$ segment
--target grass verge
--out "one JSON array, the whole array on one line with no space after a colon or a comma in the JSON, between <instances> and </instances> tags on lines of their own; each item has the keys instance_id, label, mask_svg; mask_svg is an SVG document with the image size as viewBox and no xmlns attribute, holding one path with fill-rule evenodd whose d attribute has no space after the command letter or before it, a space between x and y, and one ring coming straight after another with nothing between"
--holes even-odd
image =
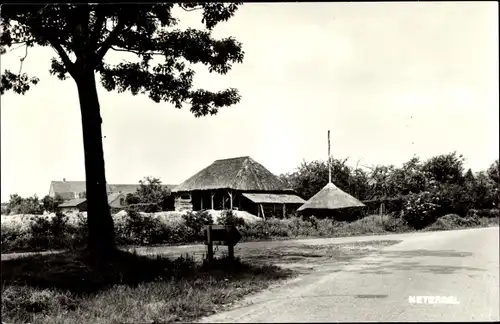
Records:
<instances>
[{"instance_id":1,"label":"grass verge","mask_svg":"<svg viewBox=\"0 0 500 324\"><path fill-rule=\"evenodd\" d=\"M141 323L148 322L158 323L188 322L211 314L229 305L247 295L264 289L273 284L296 275L305 266L326 264L330 262L340 263L364 256L376 249L400 242L392 241L369 241L344 244L314 245L285 245L272 249L263 247L238 249L237 255L245 262L220 257L211 265L201 262L201 255L170 258L155 256L140 256L134 253L120 251L105 263L95 263L89 255L82 251L65 252L58 254L35 255L22 258L2 261L2 323Z\"/></svg>"},{"instance_id":2,"label":"grass verge","mask_svg":"<svg viewBox=\"0 0 500 324\"><path fill-rule=\"evenodd\" d=\"M12 260L2 261L2 323L87 323L188 322L200 317L211 314L224 305L231 303L250 293L263 289L275 282L293 276L292 271L269 265L250 265L237 260L219 259L211 264L196 262L189 256L178 258L174 260L162 257L153 258L125 252L118 252L108 262L96 263L83 251L34 256Z\"/></svg>"}]
</instances>

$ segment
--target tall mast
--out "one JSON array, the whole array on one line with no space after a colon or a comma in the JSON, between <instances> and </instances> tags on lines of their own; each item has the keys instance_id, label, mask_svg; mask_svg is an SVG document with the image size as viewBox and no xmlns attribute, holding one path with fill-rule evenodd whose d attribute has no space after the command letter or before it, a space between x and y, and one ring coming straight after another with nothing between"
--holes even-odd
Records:
<instances>
[{"instance_id":1,"label":"tall mast","mask_svg":"<svg viewBox=\"0 0 500 324\"><path fill-rule=\"evenodd\" d=\"M330 150L330 130L328 130L328 163L329 179L329 183L331 183L331 170L330 155L331 157Z\"/></svg>"}]
</instances>

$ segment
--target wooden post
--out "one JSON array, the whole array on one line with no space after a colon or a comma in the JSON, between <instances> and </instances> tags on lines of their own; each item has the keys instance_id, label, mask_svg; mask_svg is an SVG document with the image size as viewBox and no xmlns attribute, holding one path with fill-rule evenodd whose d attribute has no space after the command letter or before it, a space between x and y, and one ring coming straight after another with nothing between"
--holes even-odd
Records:
<instances>
[{"instance_id":1,"label":"wooden post","mask_svg":"<svg viewBox=\"0 0 500 324\"><path fill-rule=\"evenodd\" d=\"M241 191L238 196L238 209L241 210Z\"/></svg>"},{"instance_id":2,"label":"wooden post","mask_svg":"<svg viewBox=\"0 0 500 324\"><path fill-rule=\"evenodd\" d=\"M213 245L211 231L212 233L212 227L210 224L207 229L207 258L209 262L212 262L213 260Z\"/></svg>"},{"instance_id":3,"label":"wooden post","mask_svg":"<svg viewBox=\"0 0 500 324\"><path fill-rule=\"evenodd\" d=\"M329 183L331 183L331 166L330 155L331 157L330 148L330 130L328 130L328 163L329 179Z\"/></svg>"},{"instance_id":4,"label":"wooden post","mask_svg":"<svg viewBox=\"0 0 500 324\"><path fill-rule=\"evenodd\" d=\"M230 259L234 259L234 246L230 244L228 244L228 258Z\"/></svg>"},{"instance_id":5,"label":"wooden post","mask_svg":"<svg viewBox=\"0 0 500 324\"><path fill-rule=\"evenodd\" d=\"M262 214L262 217L265 221L265 215L264 211L263 206L261 203L260 206Z\"/></svg>"},{"instance_id":6,"label":"wooden post","mask_svg":"<svg viewBox=\"0 0 500 324\"><path fill-rule=\"evenodd\" d=\"M201 210L203 210L203 206L204 208L203 203L203 192L200 193L200 197L201 205L200 203Z\"/></svg>"},{"instance_id":7,"label":"wooden post","mask_svg":"<svg viewBox=\"0 0 500 324\"><path fill-rule=\"evenodd\" d=\"M214 199L214 195L211 189L210 193L211 197L211 208L213 211L214 207L214 201L213 197Z\"/></svg>"},{"instance_id":8,"label":"wooden post","mask_svg":"<svg viewBox=\"0 0 500 324\"><path fill-rule=\"evenodd\" d=\"M283 204L282 208L283 206L283 219L287 218L286 217L286 204Z\"/></svg>"},{"instance_id":9,"label":"wooden post","mask_svg":"<svg viewBox=\"0 0 500 324\"><path fill-rule=\"evenodd\" d=\"M225 197L222 197L222 208L224 211L225 207Z\"/></svg>"},{"instance_id":10,"label":"wooden post","mask_svg":"<svg viewBox=\"0 0 500 324\"><path fill-rule=\"evenodd\" d=\"M230 199L230 210L233 210L233 198L232 193L233 192L229 191L228 192Z\"/></svg>"}]
</instances>

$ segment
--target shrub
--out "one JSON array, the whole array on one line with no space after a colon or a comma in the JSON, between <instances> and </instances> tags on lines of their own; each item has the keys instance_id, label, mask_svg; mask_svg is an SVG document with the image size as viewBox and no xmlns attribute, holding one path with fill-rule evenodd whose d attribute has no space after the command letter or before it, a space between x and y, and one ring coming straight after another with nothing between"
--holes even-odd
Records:
<instances>
[{"instance_id":1,"label":"shrub","mask_svg":"<svg viewBox=\"0 0 500 324\"><path fill-rule=\"evenodd\" d=\"M203 227L206 225L211 225L214 223L213 219L211 215L208 211L204 211L194 212L190 211L185 214L182 217L188 229L191 231L190 240L195 241L199 241L203 240Z\"/></svg>"},{"instance_id":2,"label":"shrub","mask_svg":"<svg viewBox=\"0 0 500 324\"><path fill-rule=\"evenodd\" d=\"M75 246L82 246L86 244L88 235L88 226L87 217L82 213L77 213L75 219L75 223L71 226L73 227L72 236L72 245Z\"/></svg>"},{"instance_id":3,"label":"shrub","mask_svg":"<svg viewBox=\"0 0 500 324\"><path fill-rule=\"evenodd\" d=\"M480 218L478 217L496 218L500 217L500 209L495 208L493 209L479 209L481 210L473 209L469 210L467 216L469 217Z\"/></svg>"},{"instance_id":4,"label":"shrub","mask_svg":"<svg viewBox=\"0 0 500 324\"><path fill-rule=\"evenodd\" d=\"M134 204L129 205L127 210L130 211L136 212L153 213L162 211L162 207L157 203L138 203Z\"/></svg>"},{"instance_id":5,"label":"shrub","mask_svg":"<svg viewBox=\"0 0 500 324\"><path fill-rule=\"evenodd\" d=\"M51 239L51 222L47 218L43 217L36 217L32 222L30 228L31 235L31 239L29 243L29 247L35 247L39 249L45 250L49 248L49 244Z\"/></svg>"},{"instance_id":6,"label":"shrub","mask_svg":"<svg viewBox=\"0 0 500 324\"><path fill-rule=\"evenodd\" d=\"M241 227L245 226L245 223L243 219L236 216L232 210L223 210L219 219L219 223L222 225L232 225L237 227Z\"/></svg>"},{"instance_id":7,"label":"shrub","mask_svg":"<svg viewBox=\"0 0 500 324\"><path fill-rule=\"evenodd\" d=\"M157 244L162 241L162 237L165 233L165 232L160 223L156 218L142 216L142 215L133 208L128 210L125 225L125 233L128 237L131 244L142 245Z\"/></svg>"},{"instance_id":8,"label":"shrub","mask_svg":"<svg viewBox=\"0 0 500 324\"><path fill-rule=\"evenodd\" d=\"M435 222L440 211L441 206L439 197L436 196L429 192L420 192L422 193L408 195L404 208L402 212L402 219L408 223L412 227L416 229L421 229Z\"/></svg>"},{"instance_id":9,"label":"shrub","mask_svg":"<svg viewBox=\"0 0 500 324\"><path fill-rule=\"evenodd\" d=\"M431 225L425 229L430 231L437 230L448 230L460 228L471 227L479 225L480 223L478 219L469 217L462 217L456 214L448 214L443 216L438 219Z\"/></svg>"}]
</instances>

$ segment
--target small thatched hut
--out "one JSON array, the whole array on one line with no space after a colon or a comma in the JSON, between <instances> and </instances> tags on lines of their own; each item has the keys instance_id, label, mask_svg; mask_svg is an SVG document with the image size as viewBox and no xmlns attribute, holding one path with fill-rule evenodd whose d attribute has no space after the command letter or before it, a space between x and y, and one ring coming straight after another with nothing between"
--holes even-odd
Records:
<instances>
[{"instance_id":1,"label":"small thatched hut","mask_svg":"<svg viewBox=\"0 0 500 324\"><path fill-rule=\"evenodd\" d=\"M217 210L228 209L244 210L250 213L263 217L273 215L286 217L288 211L294 211L306 201L296 195L294 191L286 187L282 181L263 166L248 156L235 158L217 160L172 190L172 192L176 197L176 209L178 210L186 206L194 210L213 209Z\"/></svg>"},{"instance_id":2,"label":"small thatched hut","mask_svg":"<svg viewBox=\"0 0 500 324\"><path fill-rule=\"evenodd\" d=\"M330 182L318 192L304 204L298 208L298 212L304 216L308 216L312 215L320 217L332 217L338 220L352 219L356 212L361 207L366 207L362 202L350 195L340 189L331 182Z\"/></svg>"}]
</instances>

